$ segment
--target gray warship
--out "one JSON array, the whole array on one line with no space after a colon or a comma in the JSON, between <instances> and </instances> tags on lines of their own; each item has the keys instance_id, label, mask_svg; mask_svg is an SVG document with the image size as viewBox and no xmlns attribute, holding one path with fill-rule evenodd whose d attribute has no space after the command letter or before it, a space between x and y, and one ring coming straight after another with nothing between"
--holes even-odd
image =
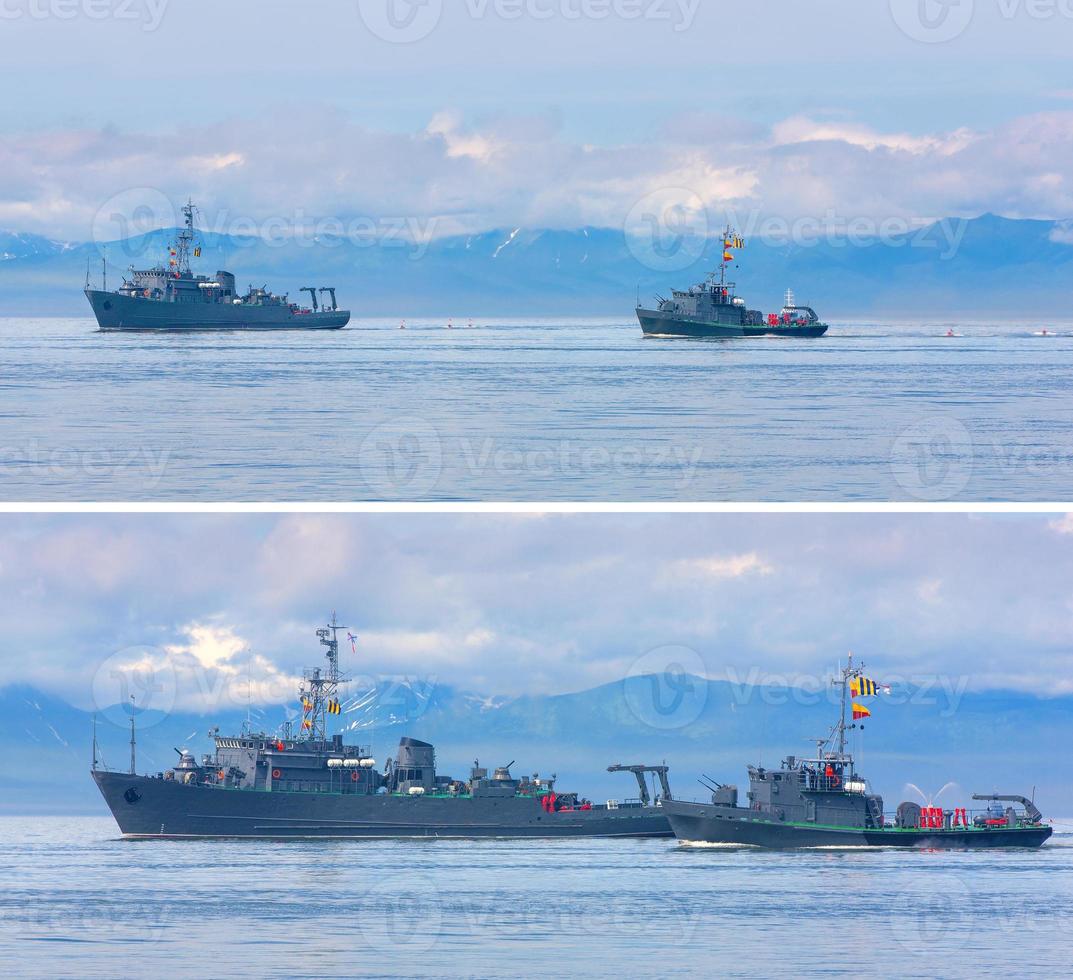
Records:
<instances>
[{"instance_id":1,"label":"gray warship","mask_svg":"<svg viewBox=\"0 0 1073 980\"><path fill-rule=\"evenodd\" d=\"M310 308L291 302L286 295L275 295L263 287L250 286L243 296L237 291L235 276L228 271L217 271L212 278L192 273L190 259L200 257L201 247L196 242L195 221L196 207L189 201L183 208L184 224L170 248L168 261L147 270L130 269L118 290L107 290L107 264L103 262L101 290L91 288L88 280L84 291L101 331L193 330L337 330L347 326L351 316L350 311L338 309L335 287L304 287L302 291L310 293ZM324 302L318 303L318 292Z\"/></svg>"},{"instance_id":2,"label":"gray warship","mask_svg":"<svg viewBox=\"0 0 1073 980\"><path fill-rule=\"evenodd\" d=\"M736 284L727 280L727 267L737 259L731 250L744 248L745 242L728 226L719 268L710 274L705 281L686 290L673 290L670 300L656 296L658 303L655 309L645 308L639 301L636 312L644 334L650 337L733 338L774 336L816 338L824 336L829 330L811 307L798 305L791 290L787 291L783 308L778 315L748 309L745 300L736 294Z\"/></svg>"},{"instance_id":3,"label":"gray warship","mask_svg":"<svg viewBox=\"0 0 1073 980\"><path fill-rule=\"evenodd\" d=\"M129 772L108 771L100 767L95 736L92 775L123 835L136 838L616 838L674 837L663 811L670 792L666 766L611 766L608 771L633 773L642 794L638 800L592 803L574 792L559 791L554 777L511 775L512 764L489 771L475 762L467 781L438 773L434 745L410 737L401 738L396 755L380 772L366 747L346 743L342 734L329 734L330 720L345 713L339 689L346 682L339 669L338 625L334 619L316 634L326 649L327 667L305 671L299 694L303 716L297 733L289 723L276 733L245 731L237 736L223 736L214 730L215 752L197 760L191 751L177 749L178 761L173 770L137 775L135 717L131 711L131 758ZM645 780L657 776L663 791L653 799Z\"/></svg>"},{"instance_id":4,"label":"gray warship","mask_svg":"<svg viewBox=\"0 0 1073 980\"><path fill-rule=\"evenodd\" d=\"M980 812L902 802L890 819L884 813L883 798L871 792L866 778L858 772L846 745L847 722L847 691L876 690L851 658L835 683L841 685L841 716L827 738L818 740L816 755L805 760L790 756L777 768L749 767L750 786L745 807L740 805L737 786L708 782L712 793L710 804L667 800L663 807L675 834L682 842L782 848L823 847L978 848L1038 848L1054 833L1033 801L1020 795L975 794L972 799L988 803ZM868 710L859 705L854 708L854 716L868 716Z\"/></svg>"}]
</instances>

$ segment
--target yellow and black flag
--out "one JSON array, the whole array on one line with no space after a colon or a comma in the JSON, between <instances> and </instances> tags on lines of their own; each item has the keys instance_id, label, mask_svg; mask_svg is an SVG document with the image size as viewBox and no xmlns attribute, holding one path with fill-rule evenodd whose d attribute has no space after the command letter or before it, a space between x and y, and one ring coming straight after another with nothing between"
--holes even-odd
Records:
<instances>
[{"instance_id":1,"label":"yellow and black flag","mask_svg":"<svg viewBox=\"0 0 1073 980\"><path fill-rule=\"evenodd\" d=\"M200 258L201 256L201 247L199 246L194 248L194 257L196 258Z\"/></svg>"},{"instance_id":2,"label":"yellow and black flag","mask_svg":"<svg viewBox=\"0 0 1073 980\"><path fill-rule=\"evenodd\" d=\"M890 694L890 687L877 684L875 681L862 676L851 681L851 692L854 697L873 697L880 693Z\"/></svg>"},{"instance_id":3,"label":"yellow and black flag","mask_svg":"<svg viewBox=\"0 0 1073 980\"><path fill-rule=\"evenodd\" d=\"M337 715L341 714L341 703L337 700L329 700L327 707L328 714Z\"/></svg>"}]
</instances>

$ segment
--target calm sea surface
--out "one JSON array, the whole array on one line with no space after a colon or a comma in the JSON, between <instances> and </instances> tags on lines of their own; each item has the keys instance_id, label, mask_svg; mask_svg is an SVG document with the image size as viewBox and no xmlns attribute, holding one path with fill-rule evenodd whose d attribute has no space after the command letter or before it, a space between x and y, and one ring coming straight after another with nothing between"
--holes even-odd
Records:
<instances>
[{"instance_id":1,"label":"calm sea surface","mask_svg":"<svg viewBox=\"0 0 1073 980\"><path fill-rule=\"evenodd\" d=\"M450 331L444 321L359 321L340 334L101 335L86 319L0 319L0 495L5 500L324 501L419 500L675 501L1067 500L1073 483L1073 324L1052 323L837 323L827 339L714 342L642 339L635 321L622 320L456 320Z\"/></svg>"},{"instance_id":2,"label":"calm sea surface","mask_svg":"<svg viewBox=\"0 0 1073 980\"><path fill-rule=\"evenodd\" d=\"M109 817L0 818L0 951L7 976L57 977L354 976L803 976L1068 976L1073 927L1073 822L1061 821L1053 841L1040 851L984 853L836 850L772 853L744 849L686 848L674 842L189 842L122 841Z\"/></svg>"}]
</instances>

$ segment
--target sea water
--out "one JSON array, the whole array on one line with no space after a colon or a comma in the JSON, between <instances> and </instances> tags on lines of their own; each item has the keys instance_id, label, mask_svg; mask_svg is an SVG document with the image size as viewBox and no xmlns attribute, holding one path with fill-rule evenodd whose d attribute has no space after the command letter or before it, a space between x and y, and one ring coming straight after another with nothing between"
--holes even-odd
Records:
<instances>
[{"instance_id":1,"label":"sea water","mask_svg":"<svg viewBox=\"0 0 1073 980\"><path fill-rule=\"evenodd\" d=\"M622 319L474 319L400 321L356 321L344 332L105 334L88 319L0 319L0 496L7 501L800 501L1065 501L1073 484L1073 325L1057 323L840 322L825 339L644 340L635 321Z\"/></svg>"},{"instance_id":2,"label":"sea water","mask_svg":"<svg viewBox=\"0 0 1073 980\"><path fill-rule=\"evenodd\" d=\"M120 838L111 817L0 817L0 954L7 977L332 977L753 976L1065 976L1073 937L1073 821L1059 821L1055 837L1041 850L982 851L844 850L782 851L686 847L669 840L366 842L129 841Z\"/></svg>"}]
</instances>

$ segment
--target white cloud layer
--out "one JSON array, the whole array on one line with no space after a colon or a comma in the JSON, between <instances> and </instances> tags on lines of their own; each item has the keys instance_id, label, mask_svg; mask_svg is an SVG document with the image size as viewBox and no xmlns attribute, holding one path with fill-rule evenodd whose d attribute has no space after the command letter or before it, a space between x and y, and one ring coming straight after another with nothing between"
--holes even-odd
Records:
<instances>
[{"instance_id":1,"label":"white cloud layer","mask_svg":"<svg viewBox=\"0 0 1073 980\"><path fill-rule=\"evenodd\" d=\"M323 663L313 630L335 611L358 638L356 655L344 644L344 667L359 678L411 676L489 695L569 691L618 680L650 651L672 645L692 648L713 678L756 671L785 676L816 675L852 649L884 676L952 676L975 688L1006 687L1053 693L1073 691L1073 550L1068 518L927 516L594 516L523 518L489 516L43 517L5 515L0 522L0 684L27 683L88 706L103 665L144 661L169 664L178 704L243 706L250 683L254 702L287 700L303 668Z\"/></svg>"},{"instance_id":2,"label":"white cloud layer","mask_svg":"<svg viewBox=\"0 0 1073 980\"><path fill-rule=\"evenodd\" d=\"M452 111L435 112L423 130L408 133L377 131L332 110L307 111L299 117L282 112L269 119L241 119L154 132L117 129L38 129L0 134L0 227L83 241L102 226L100 209L129 209L146 197L160 221L174 218L174 207L158 207L154 188L176 204L191 195L204 205L207 227L230 231L276 219L288 225L359 218L410 218L434 236L518 227L624 227L639 201L671 187L694 193L714 222L727 210L788 221L811 217L827 223L895 219L917 222L993 211L1011 217L1067 218L1073 214L1073 111L1042 112L1011 119L990 129L916 133L883 131L843 116L795 115L766 128L738 119L695 113L669 121L661 133L644 133L633 142L590 145L571 140L552 116L498 116L473 125ZM280 133L296 128L313 136L299 140L281 139Z\"/></svg>"}]
</instances>

